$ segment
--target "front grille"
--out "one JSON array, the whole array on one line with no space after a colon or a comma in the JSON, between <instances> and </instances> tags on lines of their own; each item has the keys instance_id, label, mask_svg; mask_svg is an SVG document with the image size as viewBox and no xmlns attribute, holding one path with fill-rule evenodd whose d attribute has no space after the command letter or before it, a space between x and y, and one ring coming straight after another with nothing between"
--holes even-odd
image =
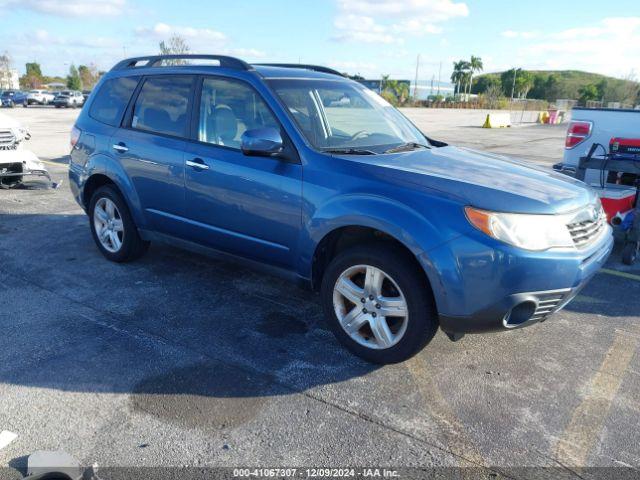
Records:
<instances>
[{"instance_id":1,"label":"front grille","mask_svg":"<svg viewBox=\"0 0 640 480\"><path fill-rule=\"evenodd\" d=\"M0 149L13 149L16 145L16 138L12 130L0 130Z\"/></svg>"},{"instance_id":2,"label":"front grille","mask_svg":"<svg viewBox=\"0 0 640 480\"><path fill-rule=\"evenodd\" d=\"M559 309L562 305L567 295L568 291L564 291L548 292L535 294L538 302L538 305L530 320L542 321Z\"/></svg>"},{"instance_id":3,"label":"front grille","mask_svg":"<svg viewBox=\"0 0 640 480\"><path fill-rule=\"evenodd\" d=\"M606 225L606 217L601 208L599 209L591 209L589 214L582 213L576 216L574 221L567 225L575 246L581 248L589 245L594 239L598 237Z\"/></svg>"}]
</instances>

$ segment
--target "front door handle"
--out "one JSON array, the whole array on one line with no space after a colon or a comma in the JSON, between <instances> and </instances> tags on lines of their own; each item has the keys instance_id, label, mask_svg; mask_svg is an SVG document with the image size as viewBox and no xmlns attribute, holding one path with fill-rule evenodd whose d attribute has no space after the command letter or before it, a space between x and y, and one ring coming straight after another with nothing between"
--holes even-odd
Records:
<instances>
[{"instance_id":1,"label":"front door handle","mask_svg":"<svg viewBox=\"0 0 640 480\"><path fill-rule=\"evenodd\" d=\"M129 150L123 142L116 144L112 145L112 148L115 150L120 153L124 153L128 151Z\"/></svg>"},{"instance_id":2,"label":"front door handle","mask_svg":"<svg viewBox=\"0 0 640 480\"><path fill-rule=\"evenodd\" d=\"M186 165L195 169L206 170L210 168L202 159L198 158L194 158L193 160L188 160L186 161Z\"/></svg>"}]
</instances>

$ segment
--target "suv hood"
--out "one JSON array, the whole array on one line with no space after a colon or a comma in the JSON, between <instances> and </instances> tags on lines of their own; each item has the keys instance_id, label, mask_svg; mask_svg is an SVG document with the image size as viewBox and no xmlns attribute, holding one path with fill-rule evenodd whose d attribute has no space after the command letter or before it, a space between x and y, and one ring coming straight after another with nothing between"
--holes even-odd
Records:
<instances>
[{"instance_id":1,"label":"suv hood","mask_svg":"<svg viewBox=\"0 0 640 480\"><path fill-rule=\"evenodd\" d=\"M408 186L419 186L439 191L458 198L465 203L482 209L518 213L554 214L570 212L595 201L596 193L582 182L562 174L500 155L463 148L448 146L439 148L423 149L395 154L368 156L361 161L384 168L383 176L388 180Z\"/></svg>"}]
</instances>

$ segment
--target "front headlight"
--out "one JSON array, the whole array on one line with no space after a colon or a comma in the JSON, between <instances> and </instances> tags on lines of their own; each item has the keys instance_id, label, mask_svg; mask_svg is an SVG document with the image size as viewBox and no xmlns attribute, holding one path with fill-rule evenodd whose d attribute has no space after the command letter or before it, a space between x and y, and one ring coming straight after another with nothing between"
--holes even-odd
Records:
<instances>
[{"instance_id":1,"label":"front headlight","mask_svg":"<svg viewBox=\"0 0 640 480\"><path fill-rule=\"evenodd\" d=\"M481 210L470 207L465 207L465 212L468 220L473 226L491 237L506 243L526 250L539 251L547 250L551 248L574 248L574 243L566 224L566 218L561 215L547 215L517 214L494 212Z\"/></svg>"}]
</instances>

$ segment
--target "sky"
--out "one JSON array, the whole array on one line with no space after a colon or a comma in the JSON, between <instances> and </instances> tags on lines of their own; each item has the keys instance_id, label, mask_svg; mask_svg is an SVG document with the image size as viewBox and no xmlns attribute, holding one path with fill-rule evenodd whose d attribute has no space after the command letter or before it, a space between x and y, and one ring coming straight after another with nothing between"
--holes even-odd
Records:
<instances>
[{"instance_id":1,"label":"sky","mask_svg":"<svg viewBox=\"0 0 640 480\"><path fill-rule=\"evenodd\" d=\"M633 75L640 76L640 0L509 0L188 0L184 1L144 0L0 0L0 53L8 52L15 67L23 74L26 61L37 61L46 75L65 75L71 64L94 64L101 70L107 70L123 57L158 53L158 43L176 34L185 38L193 52L234 55L251 62L311 63L330 66L345 72L377 79L383 74L414 80L418 55L420 59L419 80L446 79L451 75L452 61L476 55L481 57L487 72L517 67L528 69L577 69L625 78Z\"/></svg>"}]
</instances>

